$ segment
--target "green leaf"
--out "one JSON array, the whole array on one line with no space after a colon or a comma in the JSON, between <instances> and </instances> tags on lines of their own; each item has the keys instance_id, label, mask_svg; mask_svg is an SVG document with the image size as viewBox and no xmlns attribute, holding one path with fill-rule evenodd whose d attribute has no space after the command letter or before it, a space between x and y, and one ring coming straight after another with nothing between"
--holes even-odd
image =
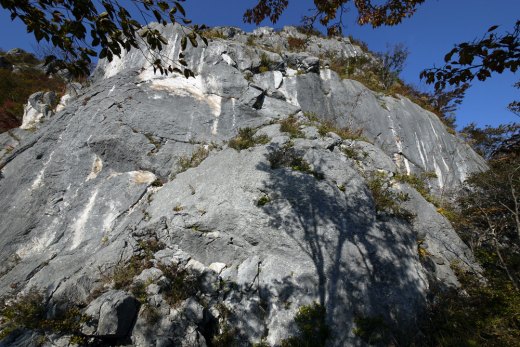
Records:
<instances>
[{"instance_id":1,"label":"green leaf","mask_svg":"<svg viewBox=\"0 0 520 347\"><path fill-rule=\"evenodd\" d=\"M162 15L156 10L154 10L152 11L155 17L158 22L162 22Z\"/></svg>"},{"instance_id":2,"label":"green leaf","mask_svg":"<svg viewBox=\"0 0 520 347\"><path fill-rule=\"evenodd\" d=\"M194 38L190 36L189 38L190 42L191 43L193 47L198 47L198 43L196 39L197 38Z\"/></svg>"},{"instance_id":3,"label":"green leaf","mask_svg":"<svg viewBox=\"0 0 520 347\"><path fill-rule=\"evenodd\" d=\"M168 3L161 1L157 3L158 7L163 11L166 12L169 8L169 7Z\"/></svg>"},{"instance_id":4,"label":"green leaf","mask_svg":"<svg viewBox=\"0 0 520 347\"><path fill-rule=\"evenodd\" d=\"M176 7L183 16L186 16L186 13L184 9L180 4L179 2L175 1L174 3Z\"/></svg>"},{"instance_id":5,"label":"green leaf","mask_svg":"<svg viewBox=\"0 0 520 347\"><path fill-rule=\"evenodd\" d=\"M107 48L103 48L100 52L99 55L99 59L104 59L107 55Z\"/></svg>"}]
</instances>

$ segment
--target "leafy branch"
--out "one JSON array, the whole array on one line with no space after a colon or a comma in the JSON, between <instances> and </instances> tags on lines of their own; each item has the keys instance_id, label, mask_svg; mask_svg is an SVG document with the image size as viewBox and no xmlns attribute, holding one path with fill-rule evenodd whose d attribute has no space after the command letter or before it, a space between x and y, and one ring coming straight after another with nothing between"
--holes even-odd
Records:
<instances>
[{"instance_id":1,"label":"leafy branch","mask_svg":"<svg viewBox=\"0 0 520 347\"><path fill-rule=\"evenodd\" d=\"M50 73L66 68L74 77L89 74L89 67L94 57L111 61L116 57L120 58L123 51L129 51L140 48L143 43L147 49L153 52L160 52L169 41L158 30L147 26L135 19L119 0L88 0L84 1L64 0L0 0L0 6L10 12L11 20L20 19L26 26L28 32L33 34L38 42L43 40L50 43L64 54L46 56L46 64ZM185 1L131 0L144 24L154 20L163 25L180 22L186 25L191 23L181 3ZM207 45L207 41L198 33L205 27L196 25L186 31L181 43L182 49L178 57L164 59L161 55L153 55L150 62L155 71L159 70L163 75L169 72L182 72L186 77L193 76L193 72L187 68L183 55L189 41L193 47L198 47L197 37L201 37Z\"/></svg>"},{"instance_id":2,"label":"leafy branch","mask_svg":"<svg viewBox=\"0 0 520 347\"><path fill-rule=\"evenodd\" d=\"M310 11L314 14L303 18L304 26L311 27L317 22L327 27L328 36L341 35L343 26L343 14L348 10L347 5L352 2L358 13L357 23L361 25L370 24L375 28L384 25L392 26L399 24L404 18L411 17L415 12L418 6L426 1L424 0L387 0L380 4L375 4L376 1L368 0L314 0L314 8ZM268 17L273 24L278 21L281 15L287 8L289 4L289 0L258 0L258 3L252 8L246 11L243 18L245 23L254 23L258 25Z\"/></svg>"},{"instance_id":3,"label":"leafy branch","mask_svg":"<svg viewBox=\"0 0 520 347\"><path fill-rule=\"evenodd\" d=\"M496 72L501 73L507 70L515 73L520 65L520 42L519 38L520 28L520 21L517 21L512 32L507 32L501 35L495 32L498 26L492 26L482 38L469 43L465 42L457 45L444 57L445 65L440 68L433 68L427 69L421 72L420 76L425 79L428 84L434 84L436 90L441 90L445 88L447 84L459 86L472 81L476 78L481 81L484 81L491 76L491 72Z\"/></svg>"}]
</instances>

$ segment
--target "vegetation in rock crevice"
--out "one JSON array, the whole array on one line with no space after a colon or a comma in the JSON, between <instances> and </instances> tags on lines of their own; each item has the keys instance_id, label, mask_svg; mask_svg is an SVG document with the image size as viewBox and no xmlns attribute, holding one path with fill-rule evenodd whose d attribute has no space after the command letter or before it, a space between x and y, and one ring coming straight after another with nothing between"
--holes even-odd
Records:
<instances>
[{"instance_id":1,"label":"vegetation in rock crevice","mask_svg":"<svg viewBox=\"0 0 520 347\"><path fill-rule=\"evenodd\" d=\"M317 179L323 179L323 173L317 171L313 169L309 163L292 147L290 143L288 143L283 146L275 150L271 151L268 155L268 159L271 165L271 169L276 169L284 167L287 167L295 171L298 171L309 174L313 176Z\"/></svg>"},{"instance_id":2,"label":"vegetation in rock crevice","mask_svg":"<svg viewBox=\"0 0 520 347\"><path fill-rule=\"evenodd\" d=\"M252 147L259 144L267 144L270 140L267 135L261 135L255 136L256 132L254 129L246 127L247 128L242 128L238 130L238 134L228 142L228 146L239 151Z\"/></svg>"},{"instance_id":3,"label":"vegetation in rock crevice","mask_svg":"<svg viewBox=\"0 0 520 347\"><path fill-rule=\"evenodd\" d=\"M332 132L338 135L344 140L359 140L367 142L369 141L363 136L363 129L352 129L348 127L339 127L335 125L332 121L322 121L318 127L318 131L321 136L325 136L327 133Z\"/></svg>"},{"instance_id":4,"label":"vegetation in rock crevice","mask_svg":"<svg viewBox=\"0 0 520 347\"><path fill-rule=\"evenodd\" d=\"M281 347L321 347L326 346L327 340L330 336L331 332L326 320L326 309L318 303L316 303L309 305L300 307L294 319L294 322L298 331L297 335L281 341Z\"/></svg>"},{"instance_id":5,"label":"vegetation in rock crevice","mask_svg":"<svg viewBox=\"0 0 520 347\"><path fill-rule=\"evenodd\" d=\"M376 172L367 178L367 186L371 193L374 200L376 210L378 213L387 214L401 218L409 221L415 217L412 213L400 206L400 202L403 202L409 200L409 196L405 193L393 191L392 184L386 173L382 172Z\"/></svg>"},{"instance_id":6,"label":"vegetation in rock crevice","mask_svg":"<svg viewBox=\"0 0 520 347\"><path fill-rule=\"evenodd\" d=\"M353 320L356 326L353 330L354 334L370 345L387 345L391 343L392 336L390 329L383 318L379 316L372 317L368 317L358 316Z\"/></svg>"},{"instance_id":7,"label":"vegetation in rock crevice","mask_svg":"<svg viewBox=\"0 0 520 347\"><path fill-rule=\"evenodd\" d=\"M306 40L298 37L289 36L287 40L287 43L289 51L299 52L305 49L307 42Z\"/></svg>"},{"instance_id":8,"label":"vegetation in rock crevice","mask_svg":"<svg viewBox=\"0 0 520 347\"><path fill-rule=\"evenodd\" d=\"M212 144L210 145L200 145L194 150L190 156L183 156L179 158L177 162L178 168L176 174L181 173L191 168L194 168L198 166L208 157L211 150L217 147L216 145Z\"/></svg>"},{"instance_id":9,"label":"vegetation in rock crevice","mask_svg":"<svg viewBox=\"0 0 520 347\"><path fill-rule=\"evenodd\" d=\"M69 335L71 344L76 344L83 345L87 338L80 330L81 324L88 321L88 317L82 314L79 308L74 304L67 302L61 302L59 306L66 307L49 316L46 306L46 300L40 291L33 287L26 292L15 297L3 297L0 301L0 340L2 340L12 333L18 330L25 329L38 333L43 343L46 339L45 334Z\"/></svg>"},{"instance_id":10,"label":"vegetation in rock crevice","mask_svg":"<svg viewBox=\"0 0 520 347\"><path fill-rule=\"evenodd\" d=\"M427 180L433 179L438 177L434 172L422 172L419 174L406 174L398 173L394 174L393 179L398 182L405 183L409 184L411 186L419 193L424 197L424 199L438 207L442 204L431 193L429 184Z\"/></svg>"},{"instance_id":11,"label":"vegetation in rock crevice","mask_svg":"<svg viewBox=\"0 0 520 347\"><path fill-rule=\"evenodd\" d=\"M303 133L300 129L300 124L298 120L295 116L292 115L280 121L280 131L284 132L289 134L291 138L300 138L305 137Z\"/></svg>"}]
</instances>

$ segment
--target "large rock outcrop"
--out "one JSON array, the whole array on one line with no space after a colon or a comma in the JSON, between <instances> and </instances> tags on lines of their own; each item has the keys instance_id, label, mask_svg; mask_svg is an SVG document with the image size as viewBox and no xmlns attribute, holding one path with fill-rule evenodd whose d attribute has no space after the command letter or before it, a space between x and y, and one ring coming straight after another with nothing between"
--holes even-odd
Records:
<instances>
[{"instance_id":1,"label":"large rock outcrop","mask_svg":"<svg viewBox=\"0 0 520 347\"><path fill-rule=\"evenodd\" d=\"M58 301L82 307L95 324L80 329L83 338L145 346L211 346L218 342L235 340L245 345L262 341L273 346L299 333L294 320L301 307L319 303L325 310L324 321L331 333L327 346L364 345L364 341L355 332L356 322L363 318L380 317L395 331L407 327L394 337L406 342L416 337L416 324L433 286L458 285L450 264L477 268L470 252L435 206L408 184L399 182L397 174L437 173L429 183L435 195L461 183L470 172L486 168L482 159L448 131L435 115L404 99L376 94L355 81L343 80L326 66L325 54L352 56L362 52L345 39L311 38L306 50L296 53L275 53L287 48L287 37L302 35L290 27L277 34L264 27L249 35L235 28L220 28L223 37L187 51L186 56L196 78L154 75L145 58L136 50L112 62L100 62L91 85L81 90L76 98L33 133L23 133L23 138L2 134L0 139L11 147L0 153L0 293L18 293L36 287L44 293L49 306ZM238 151L227 144L245 127L254 129L257 145ZM326 121L363 132L363 138L354 139L317 129ZM169 26L160 30L171 40L164 53L174 57L180 48L181 27ZM380 206L374 189L396 199L395 206ZM123 318L102 308L122 306L133 314ZM20 346L32 335L21 331Z\"/></svg>"}]
</instances>

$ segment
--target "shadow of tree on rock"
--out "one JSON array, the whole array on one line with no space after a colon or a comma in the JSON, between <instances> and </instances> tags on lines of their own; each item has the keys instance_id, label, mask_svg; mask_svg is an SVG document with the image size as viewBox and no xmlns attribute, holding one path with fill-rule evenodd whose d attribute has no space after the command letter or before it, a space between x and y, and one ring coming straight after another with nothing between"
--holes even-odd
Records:
<instances>
[{"instance_id":1,"label":"shadow of tree on rock","mask_svg":"<svg viewBox=\"0 0 520 347\"><path fill-rule=\"evenodd\" d=\"M306 296L315 296L315 300L326 309L327 322L332 328L333 345L344 345L354 338L354 320L359 317L383 317L385 322L395 330L393 340L408 338L396 331L397 326L407 326L408 333L413 332L416 318L425 303L426 280L419 262L415 237L409 224L405 221L391 216L377 217L370 194L361 178L353 169L345 168L344 174L347 189L339 189L337 183L328 176L328 170L337 170L333 163L325 159L313 163L314 170L321 173L324 179L319 180L310 174L293 170L289 167L273 168L264 163L257 165L258 169L269 173L269 178L264 184L270 196L274 197L270 203L262 207L270 219L270 226L289 238L292 249L288 249L286 255L298 254L312 264L313 268L297 268L295 287L301 286L299 278L310 278L317 287Z\"/></svg>"}]
</instances>

